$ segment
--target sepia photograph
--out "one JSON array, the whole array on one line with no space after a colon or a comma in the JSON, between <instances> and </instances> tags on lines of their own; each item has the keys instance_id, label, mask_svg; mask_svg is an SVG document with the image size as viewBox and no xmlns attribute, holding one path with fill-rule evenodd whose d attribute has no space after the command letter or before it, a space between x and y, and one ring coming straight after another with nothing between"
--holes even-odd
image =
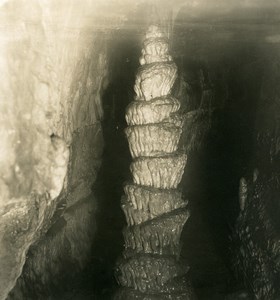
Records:
<instances>
[{"instance_id":1,"label":"sepia photograph","mask_svg":"<svg viewBox=\"0 0 280 300\"><path fill-rule=\"evenodd\" d=\"M280 300L280 0L0 0L0 300Z\"/></svg>"}]
</instances>

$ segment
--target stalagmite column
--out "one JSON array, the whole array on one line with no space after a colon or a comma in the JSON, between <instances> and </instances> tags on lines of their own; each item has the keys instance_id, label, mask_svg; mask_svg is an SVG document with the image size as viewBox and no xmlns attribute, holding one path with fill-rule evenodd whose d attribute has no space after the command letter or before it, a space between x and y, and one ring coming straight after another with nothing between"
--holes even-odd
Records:
<instances>
[{"instance_id":1,"label":"stalagmite column","mask_svg":"<svg viewBox=\"0 0 280 300\"><path fill-rule=\"evenodd\" d=\"M116 275L118 281L121 286L114 299L152 299L193 299L190 285L186 277L188 267L179 262L180 250L180 237L183 227L189 216L189 212L186 208L187 203L182 199L181 193L177 188L182 176L187 159L187 155L178 148L183 122L178 113L180 106L179 101L170 95L172 87L177 76L177 68L169 53L168 42L157 26L151 26L146 35L140 61L141 66L138 71L136 78L135 87L136 96L134 101L127 106L126 117L128 126L125 131L133 160L130 166L134 181L125 185L125 195L122 200L122 208L125 214L128 225L124 230L125 249L122 258L118 261Z\"/></svg>"}]
</instances>

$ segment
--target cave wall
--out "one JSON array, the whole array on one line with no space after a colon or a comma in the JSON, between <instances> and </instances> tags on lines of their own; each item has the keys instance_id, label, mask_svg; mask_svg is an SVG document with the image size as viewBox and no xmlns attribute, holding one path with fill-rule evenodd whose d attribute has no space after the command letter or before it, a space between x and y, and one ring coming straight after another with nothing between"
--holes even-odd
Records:
<instances>
[{"instance_id":1,"label":"cave wall","mask_svg":"<svg viewBox=\"0 0 280 300\"><path fill-rule=\"evenodd\" d=\"M255 299L279 299L280 295L279 283L280 281L280 224L279 222L280 204L279 200L280 190L279 178L280 180L279 167L280 158L279 143L280 139L279 124L280 102L280 93L278 84L279 80L279 45L275 44L271 48L269 56L265 57L265 63L263 69L263 76L260 88L260 97L256 111L256 123L254 127L254 140L255 150L251 160L251 167L245 175L240 179L240 193L239 197L240 205L240 212L236 222L233 238L233 266L235 267L236 275L241 278L254 295Z\"/></svg>"},{"instance_id":2,"label":"cave wall","mask_svg":"<svg viewBox=\"0 0 280 300\"><path fill-rule=\"evenodd\" d=\"M8 298L13 299L30 299L49 292L53 285L58 285L66 273L71 276L78 269L83 267L90 250L95 229L94 222L96 202L91 192L101 161L103 142L101 122L103 112L101 102L102 92L106 86L108 72L106 36L98 27L96 4L89 2L79 5L79 1L28 1L4 1L1 5L1 88L1 101L0 120L1 124L0 181L1 193L0 208L0 299L6 299L10 290L14 289ZM118 17L114 24L121 23Z\"/></svg>"},{"instance_id":3,"label":"cave wall","mask_svg":"<svg viewBox=\"0 0 280 300\"><path fill-rule=\"evenodd\" d=\"M174 27L173 52L178 65L182 68L188 91L192 97L194 92L199 94L199 81L195 82L200 72L207 75L209 88L214 92L210 104L214 109L210 119L210 127L202 147L189 155L189 164L183 181L191 207L192 216L183 233L185 245L181 254L189 259L193 282L199 296L206 299L211 299L210 287L217 286L213 299L218 299L226 291L244 289L243 282L249 294L258 299L279 299L279 293L279 191L279 90L278 86L279 70L279 22L275 12L279 12L279 5L262 7L258 4L253 8L248 0L247 7L241 5L230 12L230 6L225 4L228 10L219 15L219 9L199 10L186 5L179 11ZM240 211L238 199L239 180L243 175L248 182L248 194L245 211ZM253 174L257 167L259 175L258 180L253 183ZM233 279L232 269L235 265L237 282ZM196 78L192 73L198 74Z\"/></svg>"}]
</instances>

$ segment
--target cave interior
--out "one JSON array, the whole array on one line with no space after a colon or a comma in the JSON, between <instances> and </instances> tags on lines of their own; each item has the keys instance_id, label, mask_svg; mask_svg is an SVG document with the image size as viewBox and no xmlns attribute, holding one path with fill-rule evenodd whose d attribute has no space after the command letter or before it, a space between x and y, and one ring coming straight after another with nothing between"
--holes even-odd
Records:
<instances>
[{"instance_id":1,"label":"cave interior","mask_svg":"<svg viewBox=\"0 0 280 300\"><path fill-rule=\"evenodd\" d=\"M199 13L192 7L182 4L170 18L167 8L156 19L168 35L172 57L178 68L178 75L172 93L180 100L183 110L188 113L195 112L196 120L190 124L185 133L188 161L180 186L187 201L192 215L185 225L181 237L182 247L181 258L188 262L191 281L198 299L279 299L279 256L277 273L270 283L276 290L273 295L266 298L257 294L255 285L237 276L234 267L234 255L236 224L240 218L240 178L246 178L249 185L254 185L254 176L258 176L257 182L267 191L260 196L267 205L267 213L279 240L280 227L279 218L279 172L280 52L279 6L263 6L259 5L235 7L224 11L211 9L205 3L206 10ZM134 83L141 53L143 36L148 26L153 22L147 15L147 4L140 4L126 14L126 18L118 28L110 28L107 34L103 24L94 30L107 42L108 56L108 77L101 96L103 115L101 122L104 144L100 166L91 189L95 204L94 215L94 232L91 240L92 244L86 265L70 279L66 276L58 286L49 284L48 288L37 286L25 288L29 299L38 299L38 291L48 299L110 299L118 288L114 273L116 261L121 254L124 244L122 230L126 225L120 202L123 194L123 183L132 178L129 169L131 158L124 130L127 126L125 119L126 106L135 98ZM52 217L54 221L45 234L50 240L64 225L58 212ZM26 274L33 268L26 265L16 287L10 294L9 299L17 299L17 290L23 289ZM37 242L28 249L28 261L36 256ZM258 223L258 210L251 210L251 219L245 224ZM75 273L69 260L64 263L66 272ZM271 238L257 233L252 233L255 239ZM270 185L271 181L278 183Z\"/></svg>"},{"instance_id":2,"label":"cave interior","mask_svg":"<svg viewBox=\"0 0 280 300\"><path fill-rule=\"evenodd\" d=\"M172 55L178 67L179 76L173 91L180 99L187 111L206 110L199 124L197 141L190 146L188 163L180 186L189 202L191 210L191 217L184 227L181 239L183 246L181 256L188 261L192 280L198 299L224 299L228 295L232 295L233 299L237 299L240 291L240 299L253 297L242 281L236 279L232 266L231 248L234 225L240 212L239 195L239 183L241 177L252 177L255 170L260 167L265 176L270 176L272 169L276 170L277 163L271 163L267 149L260 147L257 143L257 137L269 113L264 111L264 106L272 90L276 91L275 83L279 70L279 44L267 42L267 35L274 36L278 30L274 21L265 24L265 12L259 15L253 10L229 16L189 20L186 9L179 12L172 25L171 42ZM98 242L93 252L93 267L100 266L92 282L96 282L101 294L106 293L108 286L117 288L112 268L123 247L121 229L126 225L119 201L123 192L123 183L130 177L129 166L131 159L124 131L127 125L125 121L125 109L134 96L133 87L141 49L141 38L144 18L138 13L138 24L132 17L122 30L118 31L112 40L111 73L111 81L103 96L105 116L103 125L105 141L103 161L96 188L102 199L99 216L100 228L96 238ZM180 86L180 79L185 83L184 87ZM113 240L115 247L110 247ZM190 125L189 130L195 130Z\"/></svg>"}]
</instances>

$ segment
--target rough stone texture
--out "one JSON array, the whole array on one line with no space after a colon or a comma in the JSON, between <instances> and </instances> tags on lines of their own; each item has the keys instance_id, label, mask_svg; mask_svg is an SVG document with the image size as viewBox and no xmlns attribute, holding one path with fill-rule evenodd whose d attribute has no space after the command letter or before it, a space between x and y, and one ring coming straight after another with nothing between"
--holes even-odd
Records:
<instances>
[{"instance_id":1,"label":"rough stone texture","mask_svg":"<svg viewBox=\"0 0 280 300\"><path fill-rule=\"evenodd\" d=\"M138 300L136 299L147 300L187 300L194 299L194 293L190 284L187 280L183 287L186 287L186 291L179 293L173 293L175 292L170 293L150 294L148 294L142 293L133 289L125 288L120 289L116 295L115 298L117 300L129 299L133 299Z\"/></svg>"},{"instance_id":2,"label":"rough stone texture","mask_svg":"<svg viewBox=\"0 0 280 300\"><path fill-rule=\"evenodd\" d=\"M148 211L152 214L157 214L161 211L167 212L177 208L183 203L186 202L182 199L182 195L180 191L176 189L171 189L167 190L162 189L158 189L151 187L143 186L132 184L126 184L124 189L127 199L126 201L131 204L134 209Z\"/></svg>"},{"instance_id":3,"label":"rough stone texture","mask_svg":"<svg viewBox=\"0 0 280 300\"><path fill-rule=\"evenodd\" d=\"M279 183L280 176L279 172L280 168L280 150L279 143L280 139L279 122L280 104L279 73L279 64L274 62L279 62L280 58L278 48L275 55L272 51L267 62L264 71L260 94L260 99L257 107L256 138L255 144L256 148L255 152L254 163L255 169L250 176L246 176L240 180L240 191L239 195L240 205L240 212L235 225L235 229L233 237L233 265L238 277L243 280L248 289L253 293L255 299L280 299L280 224L279 220L280 206L279 198L280 192L280 187Z\"/></svg>"},{"instance_id":4,"label":"rough stone texture","mask_svg":"<svg viewBox=\"0 0 280 300\"><path fill-rule=\"evenodd\" d=\"M65 212L63 216L56 220L56 221L38 245L31 247L28 254L29 258L23 269L23 275L17 280L17 285L10 294L8 299L38 299L37 297L45 298L50 296L57 297L57 293L63 293L67 287L67 283L74 279L78 271L82 270L88 259L95 231L95 225L94 216L96 207L96 203L91 196L73 206Z\"/></svg>"},{"instance_id":5,"label":"rough stone texture","mask_svg":"<svg viewBox=\"0 0 280 300\"><path fill-rule=\"evenodd\" d=\"M180 277L186 274L188 270L184 266L180 265L177 260L171 257L167 258L167 257L148 255L139 256L130 258L119 262L117 268L117 272L121 272L118 278L121 285L134 288L134 289L144 293L148 291L152 293L156 293L160 292L167 293L172 291L179 292L184 291L185 288L184 285L180 285L168 284L173 278ZM158 277L157 274L163 274L163 276Z\"/></svg>"},{"instance_id":6,"label":"rough stone texture","mask_svg":"<svg viewBox=\"0 0 280 300\"><path fill-rule=\"evenodd\" d=\"M148 101L150 102L138 101L134 101L129 104L126 111L126 120L128 125L136 125L136 124L140 125L152 123L159 123L164 121L169 118L171 113L178 111L180 107L180 104L178 100L172 97L164 97L162 98L158 98Z\"/></svg>"},{"instance_id":7,"label":"rough stone texture","mask_svg":"<svg viewBox=\"0 0 280 300\"><path fill-rule=\"evenodd\" d=\"M176 188L181 180L183 174L187 159L187 154L179 154L175 155L173 154L168 156L147 158L143 157L138 158L132 162L130 167L133 175L133 179L136 184L155 187L155 188L170 189Z\"/></svg>"},{"instance_id":8,"label":"rough stone texture","mask_svg":"<svg viewBox=\"0 0 280 300\"><path fill-rule=\"evenodd\" d=\"M177 69L176 65L172 62L168 62L164 63L161 62L145 65L139 69L139 73L136 79L135 86L135 91L137 96L136 100L148 101L154 98L165 96L169 94L177 76Z\"/></svg>"},{"instance_id":9,"label":"rough stone texture","mask_svg":"<svg viewBox=\"0 0 280 300\"><path fill-rule=\"evenodd\" d=\"M134 250L137 253L141 253L166 254L166 255L170 254L178 256L178 250L180 250L180 238L183 227L190 215L189 211L184 209L175 210L162 216L145 222L141 224L125 228L123 232L125 241L125 248Z\"/></svg>"},{"instance_id":10,"label":"rough stone texture","mask_svg":"<svg viewBox=\"0 0 280 300\"><path fill-rule=\"evenodd\" d=\"M252 291L257 299L278 299L280 296L279 284L280 264L279 258L280 252L280 245L279 232L272 215L275 213L271 211L271 195L279 193L279 187L277 183L272 180L259 179L254 182L251 182L244 207L239 216L236 223L235 234L234 238L235 244L235 249L233 263L237 275L243 279L245 283Z\"/></svg>"},{"instance_id":11,"label":"rough stone texture","mask_svg":"<svg viewBox=\"0 0 280 300\"><path fill-rule=\"evenodd\" d=\"M139 224L144 222L155 218L175 209L186 207L187 203L182 198L181 194L176 190L165 190L147 189L147 188L135 185L125 185L125 191L129 196L123 196L122 201L122 208L125 214L126 220L129 226Z\"/></svg>"},{"instance_id":12,"label":"rough stone texture","mask_svg":"<svg viewBox=\"0 0 280 300\"><path fill-rule=\"evenodd\" d=\"M172 61L172 57L169 54L169 47L168 42L165 38L160 38L156 39L152 38L144 41L144 48L142 51L142 55L140 58L140 63L141 65L153 63L155 62Z\"/></svg>"},{"instance_id":13,"label":"rough stone texture","mask_svg":"<svg viewBox=\"0 0 280 300\"><path fill-rule=\"evenodd\" d=\"M17 285L10 297L25 299L40 298L43 286L48 287L52 281L60 282L52 276L61 273L62 264L74 264L79 256L78 265L83 263L90 248L89 238L80 243L78 236L88 236L92 230L84 207L80 200L89 195L100 164L103 141L100 122L102 117L101 95L107 83L107 53L106 38L102 33L95 30L92 20L98 15L97 4L87 2L85 6L76 1L28 1L14 0L1 3L0 40L0 61L2 78L0 86L0 126L1 130L0 165L0 299L5 299L24 269ZM46 233L52 232L47 240L38 239ZM66 217L73 209L73 220L69 221ZM27 251L33 243L32 255ZM89 204L89 211L94 211L93 204ZM34 295L27 294L31 286ZM61 264L51 264L61 259ZM25 293L23 298L19 296L21 292ZM72 255L67 251L72 249Z\"/></svg>"},{"instance_id":14,"label":"rough stone texture","mask_svg":"<svg viewBox=\"0 0 280 300\"><path fill-rule=\"evenodd\" d=\"M73 133L72 149L71 154L71 167L69 168L68 177L69 186L71 187L68 194L66 198L67 206L71 206L76 202L84 198L91 193L91 188L96 179L97 173L101 163L101 158L103 146L103 138L101 124L97 123L90 126L84 127L78 130Z\"/></svg>"},{"instance_id":15,"label":"rough stone texture","mask_svg":"<svg viewBox=\"0 0 280 300\"><path fill-rule=\"evenodd\" d=\"M125 131L128 141L131 154L133 158L143 156L148 156L150 157L164 155L177 151L182 129L173 125L174 124L166 123L164 124L136 125L128 127Z\"/></svg>"},{"instance_id":16,"label":"rough stone texture","mask_svg":"<svg viewBox=\"0 0 280 300\"><path fill-rule=\"evenodd\" d=\"M85 267L94 240L96 203L93 195L89 197L91 193L91 187L96 178L101 161L100 157L102 148L102 137L100 124L96 124L73 133L73 140L70 148L71 158L68 169L68 188L67 193L59 198L57 202L57 207L49 225L47 233L33 246L28 254L28 258L24 266L22 274L8 299L20 299L24 298L35 299L39 296L44 297L53 294L55 297L55 291L62 292L65 287L64 285L67 281L73 280L76 274Z\"/></svg>"},{"instance_id":17,"label":"rough stone texture","mask_svg":"<svg viewBox=\"0 0 280 300\"><path fill-rule=\"evenodd\" d=\"M25 198L9 200L6 205L1 207L1 213L0 236L1 240L0 257L1 271L0 275L1 299L6 299L8 292L12 289L15 284L16 280L20 274L25 260L26 251L35 239L38 238L38 231L42 229L44 222L53 214L54 208L54 204L48 193L41 195L35 194Z\"/></svg>"},{"instance_id":18,"label":"rough stone texture","mask_svg":"<svg viewBox=\"0 0 280 300\"><path fill-rule=\"evenodd\" d=\"M170 211L170 208L167 206L160 206L160 202L155 204L157 208L155 213L152 213L148 210L139 210L133 209L131 203L128 203L124 201L126 200L122 200L123 204L122 203L122 208L125 214L126 220L129 226L137 225L142 223L153 219L161 215ZM183 202L181 205L177 207L176 206L176 204L174 205L177 208L182 208L186 206L188 204Z\"/></svg>"}]
</instances>

